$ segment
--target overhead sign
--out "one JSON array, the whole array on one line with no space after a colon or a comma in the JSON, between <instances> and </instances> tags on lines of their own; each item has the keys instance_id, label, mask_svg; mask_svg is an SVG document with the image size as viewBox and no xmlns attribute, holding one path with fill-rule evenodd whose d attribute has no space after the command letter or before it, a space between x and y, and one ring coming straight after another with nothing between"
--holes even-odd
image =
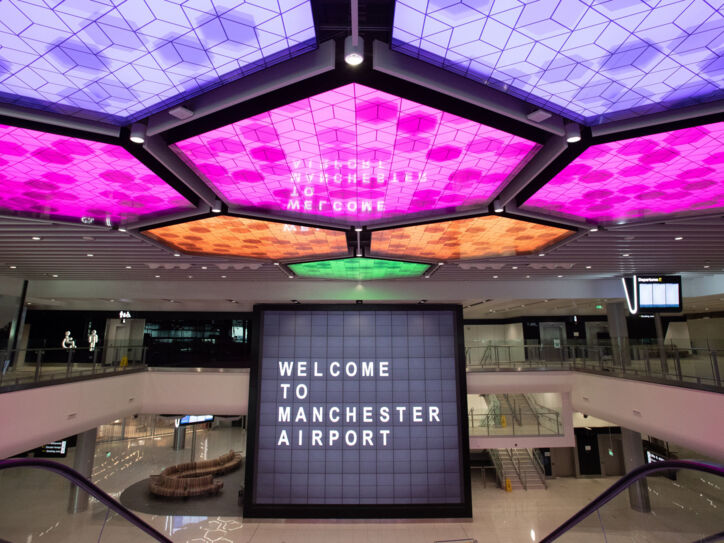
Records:
<instances>
[{"instance_id":1,"label":"overhead sign","mask_svg":"<svg viewBox=\"0 0 724 543\"><path fill-rule=\"evenodd\" d=\"M461 414L464 402L464 361L460 360L458 341L459 321L455 310L381 310L368 308L351 310L269 310L262 312L261 362L256 380L257 400L247 451L253 450L247 484L245 516L424 516L469 516L469 481L464 467L467 438Z\"/></svg>"},{"instance_id":2,"label":"overhead sign","mask_svg":"<svg viewBox=\"0 0 724 543\"><path fill-rule=\"evenodd\" d=\"M636 314L640 311L653 312L682 312L682 293L680 276L635 276L631 278L621 278L630 314Z\"/></svg>"},{"instance_id":3,"label":"overhead sign","mask_svg":"<svg viewBox=\"0 0 724 543\"><path fill-rule=\"evenodd\" d=\"M35 450L34 457L54 458L62 458L66 457L68 445L66 440L62 440L60 441L55 441L42 446Z\"/></svg>"},{"instance_id":4,"label":"overhead sign","mask_svg":"<svg viewBox=\"0 0 724 543\"><path fill-rule=\"evenodd\" d=\"M193 415L188 415L175 420L176 427L197 424L201 423L212 422L215 416L211 415L198 415L192 416Z\"/></svg>"}]
</instances>

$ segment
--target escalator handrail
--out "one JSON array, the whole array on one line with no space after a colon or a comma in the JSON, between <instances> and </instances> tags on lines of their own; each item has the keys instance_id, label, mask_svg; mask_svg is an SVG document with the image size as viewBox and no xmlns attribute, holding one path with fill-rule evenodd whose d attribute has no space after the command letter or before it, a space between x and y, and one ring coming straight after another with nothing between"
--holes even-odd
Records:
<instances>
[{"instance_id":1,"label":"escalator handrail","mask_svg":"<svg viewBox=\"0 0 724 543\"><path fill-rule=\"evenodd\" d=\"M36 458L12 458L10 459L0 460L0 471L7 469L20 468L39 468L59 474L80 488L157 541L164 543L173 543L170 539L154 528L75 470L63 464L51 460Z\"/></svg>"},{"instance_id":2,"label":"escalator handrail","mask_svg":"<svg viewBox=\"0 0 724 543\"><path fill-rule=\"evenodd\" d=\"M540 543L551 543L597 510L620 494L634 483L654 473L679 469L691 470L703 472L724 477L724 467L718 465L692 460L667 460L640 466L627 473L601 494L553 531L542 539Z\"/></svg>"}]
</instances>

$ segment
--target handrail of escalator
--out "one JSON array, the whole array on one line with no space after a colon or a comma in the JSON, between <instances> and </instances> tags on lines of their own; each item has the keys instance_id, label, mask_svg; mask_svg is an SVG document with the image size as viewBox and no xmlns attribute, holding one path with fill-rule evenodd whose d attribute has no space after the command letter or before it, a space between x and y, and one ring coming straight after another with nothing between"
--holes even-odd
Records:
<instances>
[{"instance_id":1,"label":"handrail of escalator","mask_svg":"<svg viewBox=\"0 0 724 543\"><path fill-rule=\"evenodd\" d=\"M0 460L0 471L7 469L27 467L43 469L54 472L62 476L80 488L157 541L164 543L173 543L171 540L136 515L93 483L72 468L51 460L35 458L14 458L10 459Z\"/></svg>"},{"instance_id":2,"label":"handrail of escalator","mask_svg":"<svg viewBox=\"0 0 724 543\"><path fill-rule=\"evenodd\" d=\"M724 477L724 467L713 464L691 460L666 460L637 467L617 481L600 495L541 540L540 543L550 543L554 541L598 509L616 497L634 483L654 473L678 469L699 471Z\"/></svg>"}]
</instances>

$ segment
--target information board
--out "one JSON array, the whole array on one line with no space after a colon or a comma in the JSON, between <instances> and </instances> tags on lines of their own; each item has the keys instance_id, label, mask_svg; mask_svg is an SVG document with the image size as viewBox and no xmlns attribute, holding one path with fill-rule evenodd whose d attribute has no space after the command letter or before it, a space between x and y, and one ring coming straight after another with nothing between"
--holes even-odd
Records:
<instances>
[{"instance_id":1,"label":"information board","mask_svg":"<svg viewBox=\"0 0 724 543\"><path fill-rule=\"evenodd\" d=\"M435 309L375 309L267 309L260 313L260 363L251 384L256 390L255 414L251 415L247 462L246 516L311 516L409 517L434 514L440 516L470 516L470 489L465 466L467 458L467 426L461 414L465 412L464 364L459 343L461 329L459 308Z\"/></svg>"}]
</instances>

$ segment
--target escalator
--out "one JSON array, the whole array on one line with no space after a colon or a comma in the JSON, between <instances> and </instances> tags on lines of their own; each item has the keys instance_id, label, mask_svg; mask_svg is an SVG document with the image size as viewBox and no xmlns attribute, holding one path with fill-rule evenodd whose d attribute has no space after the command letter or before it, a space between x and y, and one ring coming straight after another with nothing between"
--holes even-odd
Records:
<instances>
[{"instance_id":1,"label":"escalator","mask_svg":"<svg viewBox=\"0 0 724 543\"><path fill-rule=\"evenodd\" d=\"M35 458L0 459L0 488L13 488L13 494L0 493L0 543L61 542L78 542L91 541L99 543L120 542L148 543L153 542L171 543L170 539L121 504L111 496L71 468L53 461Z\"/></svg>"},{"instance_id":2,"label":"escalator","mask_svg":"<svg viewBox=\"0 0 724 543\"><path fill-rule=\"evenodd\" d=\"M643 465L631 471L540 541L544 543L559 542L612 543L622 541L654 541L658 543L679 542L683 543L724 541L724 510L720 507L724 500L724 467L692 460L669 460Z\"/></svg>"}]
</instances>

